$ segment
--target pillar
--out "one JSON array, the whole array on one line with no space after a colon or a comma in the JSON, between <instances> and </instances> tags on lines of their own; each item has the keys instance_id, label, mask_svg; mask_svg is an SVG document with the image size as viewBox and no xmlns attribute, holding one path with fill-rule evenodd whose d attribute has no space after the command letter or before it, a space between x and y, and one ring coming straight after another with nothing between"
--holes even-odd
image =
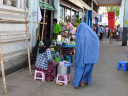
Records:
<instances>
[{"instance_id":1,"label":"pillar","mask_svg":"<svg viewBox=\"0 0 128 96\"><path fill-rule=\"evenodd\" d=\"M127 10L128 8L127 3L128 5L128 0L124 0L124 13L123 26L124 24L123 28L123 32L122 36L123 34L122 38L123 36L122 41L122 46L127 46L127 39L128 25L128 21L127 17L128 15Z\"/></svg>"},{"instance_id":2,"label":"pillar","mask_svg":"<svg viewBox=\"0 0 128 96\"><path fill-rule=\"evenodd\" d=\"M70 13L70 19L71 21L69 22L72 22L72 8L71 6Z\"/></svg>"},{"instance_id":3,"label":"pillar","mask_svg":"<svg viewBox=\"0 0 128 96\"><path fill-rule=\"evenodd\" d=\"M24 8L24 0L20 0L20 6L23 10Z\"/></svg>"},{"instance_id":4,"label":"pillar","mask_svg":"<svg viewBox=\"0 0 128 96\"><path fill-rule=\"evenodd\" d=\"M93 10L93 2L95 1L92 0L91 3L91 7Z\"/></svg>"},{"instance_id":5,"label":"pillar","mask_svg":"<svg viewBox=\"0 0 128 96\"><path fill-rule=\"evenodd\" d=\"M54 0L54 5L56 9L56 11L54 13L54 19L55 17L58 21L59 24L60 16L59 17L60 13L60 0Z\"/></svg>"},{"instance_id":6,"label":"pillar","mask_svg":"<svg viewBox=\"0 0 128 96\"><path fill-rule=\"evenodd\" d=\"M3 5L3 0L0 0L0 5Z\"/></svg>"},{"instance_id":7,"label":"pillar","mask_svg":"<svg viewBox=\"0 0 128 96\"><path fill-rule=\"evenodd\" d=\"M20 3L21 0L17 0L16 3L16 5L19 9L20 7L21 2ZM22 1L25 1L23 0Z\"/></svg>"}]
</instances>

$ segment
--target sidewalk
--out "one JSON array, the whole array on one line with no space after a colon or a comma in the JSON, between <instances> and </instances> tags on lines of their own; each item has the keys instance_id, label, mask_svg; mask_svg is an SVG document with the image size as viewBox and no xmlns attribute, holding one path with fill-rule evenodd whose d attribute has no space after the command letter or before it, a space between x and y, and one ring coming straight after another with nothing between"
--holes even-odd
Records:
<instances>
[{"instance_id":1,"label":"sidewalk","mask_svg":"<svg viewBox=\"0 0 128 96\"><path fill-rule=\"evenodd\" d=\"M118 61L124 60L128 61L128 47L122 47L121 45L121 41L112 41L114 42L110 45L108 44L108 40L104 40L101 44L100 55L99 64L97 64L95 65L93 74L92 83L90 86L82 87L75 89L72 87L73 73L73 67L72 69L71 82L66 86L59 86L54 83L56 82L52 82L50 83L46 82L42 83L42 82L37 80L36 82L33 78L33 77L29 76L29 73L28 68L25 68L6 76L7 90L8 88L8 95L6 96L127 96L128 94L128 72L124 72L120 70L118 72L117 69ZM0 96L5 96L3 93L2 78L0 78ZM34 74L34 67L32 71Z\"/></svg>"}]
</instances>

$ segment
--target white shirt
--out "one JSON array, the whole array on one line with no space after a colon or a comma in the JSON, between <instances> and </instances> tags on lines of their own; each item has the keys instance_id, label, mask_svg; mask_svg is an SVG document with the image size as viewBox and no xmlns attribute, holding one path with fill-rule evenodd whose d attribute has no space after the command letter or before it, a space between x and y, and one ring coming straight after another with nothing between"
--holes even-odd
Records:
<instances>
[{"instance_id":1,"label":"white shirt","mask_svg":"<svg viewBox=\"0 0 128 96\"><path fill-rule=\"evenodd\" d=\"M107 26L105 29L108 34L109 29Z\"/></svg>"}]
</instances>

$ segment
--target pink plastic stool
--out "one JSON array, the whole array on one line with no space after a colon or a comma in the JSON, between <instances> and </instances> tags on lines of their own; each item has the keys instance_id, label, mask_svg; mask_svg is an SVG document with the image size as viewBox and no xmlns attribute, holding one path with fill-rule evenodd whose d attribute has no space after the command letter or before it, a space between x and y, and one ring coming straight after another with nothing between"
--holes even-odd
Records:
<instances>
[{"instance_id":1,"label":"pink plastic stool","mask_svg":"<svg viewBox=\"0 0 128 96\"><path fill-rule=\"evenodd\" d=\"M35 70L34 79L34 80L39 79L43 81L41 82L45 81L45 76L44 72ZM41 77L41 75L42 75L42 76Z\"/></svg>"},{"instance_id":2,"label":"pink plastic stool","mask_svg":"<svg viewBox=\"0 0 128 96\"><path fill-rule=\"evenodd\" d=\"M57 73L56 83L64 83L66 86L70 80L70 74L64 74L66 75L58 74ZM65 79L63 80L59 80L59 76L61 76Z\"/></svg>"}]
</instances>

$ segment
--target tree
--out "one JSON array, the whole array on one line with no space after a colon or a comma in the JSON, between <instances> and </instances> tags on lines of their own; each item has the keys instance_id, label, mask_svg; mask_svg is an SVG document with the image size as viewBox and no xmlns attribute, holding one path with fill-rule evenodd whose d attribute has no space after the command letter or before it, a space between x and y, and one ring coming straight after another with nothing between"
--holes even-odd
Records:
<instances>
[{"instance_id":1,"label":"tree","mask_svg":"<svg viewBox=\"0 0 128 96\"><path fill-rule=\"evenodd\" d=\"M115 12L115 14L118 18L119 17L120 7L116 6L117 7L106 7L107 13L110 12Z\"/></svg>"}]
</instances>

